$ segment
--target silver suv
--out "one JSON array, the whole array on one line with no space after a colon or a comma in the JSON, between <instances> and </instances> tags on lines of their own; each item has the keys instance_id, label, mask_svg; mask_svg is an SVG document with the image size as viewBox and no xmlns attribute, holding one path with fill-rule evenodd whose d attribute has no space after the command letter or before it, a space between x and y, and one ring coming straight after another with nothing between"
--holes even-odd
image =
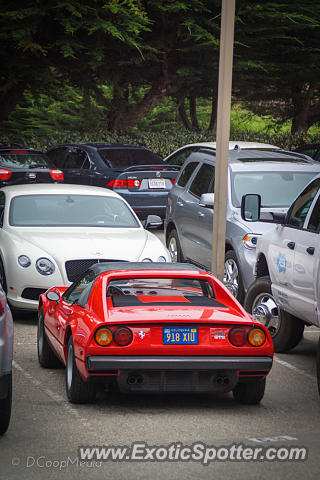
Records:
<instances>
[{"instance_id":1,"label":"silver suv","mask_svg":"<svg viewBox=\"0 0 320 480\"><path fill-rule=\"evenodd\" d=\"M297 195L312 178L320 172L320 164L304 155L275 148L261 149L242 149L237 146L229 152L228 189L224 283L239 301L243 301L245 293L254 279L253 272L255 262L257 237L275 227L271 224L259 222L246 222L241 217L241 200L243 195L250 193L260 194L262 199L262 211L270 211L284 213ZM214 183L216 156L216 151L210 143L200 143L185 146L172 154L165 160L179 165L183 164L175 184L169 194L165 222L165 233L166 243L173 261L189 262L210 271L212 254L212 229L214 209Z\"/></svg>"}]
</instances>

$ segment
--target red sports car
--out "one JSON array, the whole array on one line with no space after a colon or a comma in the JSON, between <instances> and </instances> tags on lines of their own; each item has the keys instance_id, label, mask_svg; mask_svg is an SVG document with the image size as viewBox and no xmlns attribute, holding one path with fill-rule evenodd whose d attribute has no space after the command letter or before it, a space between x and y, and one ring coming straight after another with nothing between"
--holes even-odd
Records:
<instances>
[{"instance_id":1,"label":"red sports car","mask_svg":"<svg viewBox=\"0 0 320 480\"><path fill-rule=\"evenodd\" d=\"M138 263L119 262L95 264L76 282L69 287L54 287L39 297L38 356L41 367L52 368L62 363L66 366L66 391L70 402L81 403L94 401L97 383L102 383L126 393L199 392L227 392L232 390L235 399L242 403L253 404L258 403L264 395L266 376L271 369L273 358L273 344L268 330L252 318L218 280L208 273L186 264Z\"/></svg>"}]
</instances>

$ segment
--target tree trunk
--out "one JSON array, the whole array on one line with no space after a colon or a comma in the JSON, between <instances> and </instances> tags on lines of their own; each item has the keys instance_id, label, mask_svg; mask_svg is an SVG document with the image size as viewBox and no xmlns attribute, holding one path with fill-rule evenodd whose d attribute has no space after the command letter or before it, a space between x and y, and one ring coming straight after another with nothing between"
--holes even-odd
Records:
<instances>
[{"instance_id":1,"label":"tree trunk","mask_svg":"<svg viewBox=\"0 0 320 480\"><path fill-rule=\"evenodd\" d=\"M217 96L213 96L212 99L211 115L209 124L206 133L212 133L216 130L217 116Z\"/></svg>"},{"instance_id":2,"label":"tree trunk","mask_svg":"<svg viewBox=\"0 0 320 480\"><path fill-rule=\"evenodd\" d=\"M140 103L125 109L125 111L121 109L114 113L115 117L113 128L115 130L119 133L127 133L141 120L150 113L155 106L157 106L161 99L167 95L167 87L164 81L156 83L157 85L152 86L148 93L144 97ZM129 105L125 102L127 107Z\"/></svg>"},{"instance_id":3,"label":"tree trunk","mask_svg":"<svg viewBox=\"0 0 320 480\"><path fill-rule=\"evenodd\" d=\"M185 108L184 101L182 101L179 105L178 110L180 117L184 126L187 130L192 131L192 126L188 118Z\"/></svg>"},{"instance_id":4,"label":"tree trunk","mask_svg":"<svg viewBox=\"0 0 320 480\"><path fill-rule=\"evenodd\" d=\"M308 86L300 89L296 88L292 96L292 100L294 107L294 114L292 120L291 135L298 134L303 132L307 132L309 125L308 116L309 118L310 100L310 87Z\"/></svg>"},{"instance_id":5,"label":"tree trunk","mask_svg":"<svg viewBox=\"0 0 320 480\"><path fill-rule=\"evenodd\" d=\"M200 129L197 117L196 106L196 98L193 96L191 96L189 101L190 111L190 116L191 120L192 128L193 131L200 132Z\"/></svg>"},{"instance_id":6,"label":"tree trunk","mask_svg":"<svg viewBox=\"0 0 320 480\"><path fill-rule=\"evenodd\" d=\"M25 91L27 85L26 82L21 82L20 84L16 85L0 97L0 106L1 104L0 113L0 121L6 120L10 114L15 108L18 103L22 100L24 91Z\"/></svg>"}]
</instances>

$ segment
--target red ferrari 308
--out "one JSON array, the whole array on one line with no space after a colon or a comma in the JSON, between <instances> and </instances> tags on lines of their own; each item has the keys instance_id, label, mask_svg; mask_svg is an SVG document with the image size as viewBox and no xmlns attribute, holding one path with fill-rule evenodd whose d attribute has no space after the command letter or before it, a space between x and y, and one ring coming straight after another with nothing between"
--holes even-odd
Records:
<instances>
[{"instance_id":1,"label":"red ferrari 308","mask_svg":"<svg viewBox=\"0 0 320 480\"><path fill-rule=\"evenodd\" d=\"M69 287L53 287L40 297L39 303L38 342L38 358L42 367L51 368L62 364L66 365L66 391L70 402L83 403L94 401L97 382L127 393L200 392L232 392L236 400L242 403L253 404L259 403L264 394L266 377L271 368L273 359L273 344L268 330L249 315L221 283L212 275L188 264L130 263L119 262L95 264L76 282Z\"/></svg>"}]
</instances>

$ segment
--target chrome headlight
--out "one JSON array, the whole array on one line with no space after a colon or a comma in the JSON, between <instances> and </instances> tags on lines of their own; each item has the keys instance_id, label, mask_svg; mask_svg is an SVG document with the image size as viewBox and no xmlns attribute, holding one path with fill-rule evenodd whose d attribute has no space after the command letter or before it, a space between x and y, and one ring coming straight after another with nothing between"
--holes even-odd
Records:
<instances>
[{"instance_id":1,"label":"chrome headlight","mask_svg":"<svg viewBox=\"0 0 320 480\"><path fill-rule=\"evenodd\" d=\"M159 262L166 262L166 258L163 256L159 256L157 260Z\"/></svg>"},{"instance_id":2,"label":"chrome headlight","mask_svg":"<svg viewBox=\"0 0 320 480\"><path fill-rule=\"evenodd\" d=\"M247 234L242 238L245 247L251 249L252 249L256 248L258 237L262 234Z\"/></svg>"},{"instance_id":3,"label":"chrome headlight","mask_svg":"<svg viewBox=\"0 0 320 480\"><path fill-rule=\"evenodd\" d=\"M54 264L47 258L41 257L43 258L39 258L36 262L36 268L38 272L42 275L50 275L54 272L55 268Z\"/></svg>"},{"instance_id":4,"label":"chrome headlight","mask_svg":"<svg viewBox=\"0 0 320 480\"><path fill-rule=\"evenodd\" d=\"M31 259L26 255L20 255L18 258L18 263L21 267L26 268L30 266L31 264Z\"/></svg>"},{"instance_id":5,"label":"chrome headlight","mask_svg":"<svg viewBox=\"0 0 320 480\"><path fill-rule=\"evenodd\" d=\"M145 258L141 261L144 262L151 262L153 261L149 258Z\"/></svg>"}]
</instances>

